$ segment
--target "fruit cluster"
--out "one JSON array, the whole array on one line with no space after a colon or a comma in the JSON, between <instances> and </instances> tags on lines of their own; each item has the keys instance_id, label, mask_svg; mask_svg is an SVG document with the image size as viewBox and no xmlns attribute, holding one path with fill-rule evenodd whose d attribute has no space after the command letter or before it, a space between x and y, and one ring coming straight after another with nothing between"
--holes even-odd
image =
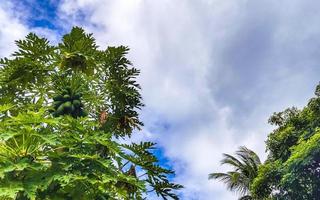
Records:
<instances>
[{"instance_id":1,"label":"fruit cluster","mask_svg":"<svg viewBox=\"0 0 320 200\"><path fill-rule=\"evenodd\" d=\"M83 103L81 102L81 98L82 94L78 92L73 92L71 88L69 87L65 87L67 88L62 91L62 93L58 95L53 98L54 102L53 103L53 113L52 111L53 116L57 117L63 115L70 115L73 117L83 117L87 115L83 108Z\"/></svg>"}]
</instances>

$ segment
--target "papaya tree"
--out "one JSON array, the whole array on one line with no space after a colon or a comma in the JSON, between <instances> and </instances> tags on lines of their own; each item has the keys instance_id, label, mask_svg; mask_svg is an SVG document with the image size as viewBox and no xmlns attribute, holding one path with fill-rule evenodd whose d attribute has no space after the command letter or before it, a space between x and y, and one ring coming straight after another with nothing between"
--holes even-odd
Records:
<instances>
[{"instance_id":1,"label":"papaya tree","mask_svg":"<svg viewBox=\"0 0 320 200\"><path fill-rule=\"evenodd\" d=\"M21 200L64 199L76 200L97 199L144 199L148 192L153 192L164 199L179 199L175 191L182 188L180 184L173 183L168 179L168 175L173 174L172 170L161 167L155 153L155 143L151 142L133 143L129 140L132 134L138 132L143 125L139 117L139 111L143 106L139 85L136 81L139 72L126 57L129 49L123 46L100 49L95 42L92 34L87 34L82 28L74 27L71 32L63 36L62 41L56 45L50 44L48 40L30 32L25 39L15 41L18 48L10 57L0 59L0 198Z\"/></svg>"}]
</instances>

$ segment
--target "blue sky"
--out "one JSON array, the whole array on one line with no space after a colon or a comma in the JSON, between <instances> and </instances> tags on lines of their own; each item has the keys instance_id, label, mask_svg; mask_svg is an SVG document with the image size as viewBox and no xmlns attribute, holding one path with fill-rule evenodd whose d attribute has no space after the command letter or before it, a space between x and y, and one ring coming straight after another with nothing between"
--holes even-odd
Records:
<instances>
[{"instance_id":1,"label":"blue sky","mask_svg":"<svg viewBox=\"0 0 320 200\"><path fill-rule=\"evenodd\" d=\"M109 45L128 45L131 49L129 56L135 66L141 69L139 80L143 88L142 93L146 105L141 114L146 126L143 131L132 139L156 141L161 148L158 153L164 163L169 163L176 171L175 181L182 183L185 187L181 194L181 199L207 200L218 199L230 200L237 199L236 194L229 193L221 183L206 180L209 172L225 170L219 163L223 153L232 153L242 144L258 152L262 159L266 157L264 141L273 127L267 124L268 117L274 112L293 106L302 107L313 94L315 86L319 83L320 43L319 8L320 2L312 0L259 0L80 0L2 0L0 4L0 56L6 56L15 50L13 41L23 37L31 31L46 37L54 43L58 42L61 35L69 31L72 26L78 25L93 33L102 49ZM157 199L155 196L148 199Z\"/></svg>"}]
</instances>

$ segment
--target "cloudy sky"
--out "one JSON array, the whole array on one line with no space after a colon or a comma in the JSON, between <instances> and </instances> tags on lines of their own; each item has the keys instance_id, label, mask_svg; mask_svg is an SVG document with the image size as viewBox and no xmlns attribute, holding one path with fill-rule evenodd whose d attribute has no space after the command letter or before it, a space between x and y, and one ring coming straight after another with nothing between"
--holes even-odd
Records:
<instances>
[{"instance_id":1,"label":"cloudy sky","mask_svg":"<svg viewBox=\"0 0 320 200\"><path fill-rule=\"evenodd\" d=\"M226 190L221 183L207 180L208 173L215 171L223 171L224 167L219 164L222 152L231 153L244 144L258 153L262 159L266 158L264 141L273 127L267 124L268 117L274 112L293 106L302 107L313 94L314 88L320 80L320 14L318 10L320 1L302 0L180 0L0 0L0 57L7 56L15 50L14 40L21 38L31 31L48 38L54 43L58 42L60 37L76 25L84 27L88 32L93 32L101 48L111 45L128 45L131 49L129 56L135 66L141 69L139 81L143 88L142 93L146 106L141 113L146 128L135 139L156 141L160 149L160 155L162 162L176 170L176 176L172 179L186 186L179 196L186 200L230 200L237 199L236 195ZM150 196L149 199L158 199Z\"/></svg>"}]
</instances>

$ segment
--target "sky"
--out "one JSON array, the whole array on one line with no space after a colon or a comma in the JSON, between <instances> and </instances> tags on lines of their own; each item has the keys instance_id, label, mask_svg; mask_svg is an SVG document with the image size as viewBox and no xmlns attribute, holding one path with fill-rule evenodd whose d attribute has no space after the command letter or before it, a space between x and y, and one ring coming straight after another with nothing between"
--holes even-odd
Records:
<instances>
[{"instance_id":1,"label":"sky","mask_svg":"<svg viewBox=\"0 0 320 200\"><path fill-rule=\"evenodd\" d=\"M244 145L258 153L262 160L266 159L265 140L274 127L266 123L271 114L293 106L302 108L314 94L314 90L320 79L320 40L319 11L320 1L308 0L184 0L0 0L0 57L9 56L15 49L14 40L23 38L28 32L34 32L49 39L53 44L57 43L63 34L69 32L72 26L81 26L88 32L93 33L100 47L123 45L129 46L131 50L128 56L135 66L142 70L138 80L142 87L142 96L146 106L140 113L145 126L143 130L135 135L133 140L148 140L157 142L159 149L158 153L162 163L175 170L177 174L171 179L186 186L179 194L182 200L237 200L237 195L227 191L223 184L212 180L208 180L208 173L227 170L219 164L223 153L233 153L240 146ZM157 200L156 196L150 195L148 199Z\"/></svg>"}]
</instances>

